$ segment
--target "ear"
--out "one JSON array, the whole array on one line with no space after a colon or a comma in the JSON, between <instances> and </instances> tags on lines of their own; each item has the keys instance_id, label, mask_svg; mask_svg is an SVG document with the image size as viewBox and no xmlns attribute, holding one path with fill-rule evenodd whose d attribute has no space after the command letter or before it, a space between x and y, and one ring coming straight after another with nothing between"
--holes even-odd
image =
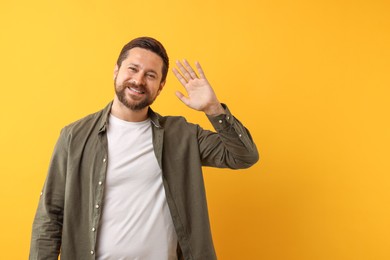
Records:
<instances>
[{"instance_id":1,"label":"ear","mask_svg":"<svg viewBox=\"0 0 390 260\"><path fill-rule=\"evenodd\" d=\"M165 79L164 81L160 83L159 89L157 93L158 96L164 87L166 82L166 81Z\"/></svg>"},{"instance_id":2,"label":"ear","mask_svg":"<svg viewBox=\"0 0 390 260\"><path fill-rule=\"evenodd\" d=\"M113 76L114 81L119 71L119 69L118 65L115 65Z\"/></svg>"}]
</instances>

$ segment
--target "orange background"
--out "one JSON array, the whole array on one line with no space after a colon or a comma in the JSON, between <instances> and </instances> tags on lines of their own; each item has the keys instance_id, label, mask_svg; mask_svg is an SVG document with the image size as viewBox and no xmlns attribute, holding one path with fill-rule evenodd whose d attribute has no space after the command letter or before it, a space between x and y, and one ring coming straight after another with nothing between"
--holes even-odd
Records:
<instances>
[{"instance_id":1,"label":"orange background","mask_svg":"<svg viewBox=\"0 0 390 260\"><path fill-rule=\"evenodd\" d=\"M205 175L213 234L219 259L324 260L390 259L390 129L389 124L390 101L390 1L381 0L366 1L252 0L126 1L26 0L22 1L2 1L0 5L1 122L0 133L0 209L0 259L26 259L28 255L31 226L53 147L63 126L106 105L113 97L112 71L121 47L132 38L145 35L156 37L165 45L172 61L183 58L200 61L220 100L228 104L231 110L251 131L260 151L261 161L252 168L238 172L206 168ZM153 108L162 114L183 115L190 121L210 127L204 115L188 110L173 94L181 86L170 72L166 86Z\"/></svg>"}]
</instances>

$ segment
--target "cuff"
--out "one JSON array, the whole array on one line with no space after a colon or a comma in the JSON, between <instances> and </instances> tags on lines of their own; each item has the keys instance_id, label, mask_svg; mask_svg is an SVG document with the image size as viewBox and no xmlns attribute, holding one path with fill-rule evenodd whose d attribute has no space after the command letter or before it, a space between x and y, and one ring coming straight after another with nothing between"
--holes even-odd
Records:
<instances>
[{"instance_id":1,"label":"cuff","mask_svg":"<svg viewBox=\"0 0 390 260\"><path fill-rule=\"evenodd\" d=\"M221 103L221 104L225 111L225 114L221 114L216 116L207 116L216 131L221 131L223 130L231 127L233 123L234 122L233 117L226 104Z\"/></svg>"}]
</instances>

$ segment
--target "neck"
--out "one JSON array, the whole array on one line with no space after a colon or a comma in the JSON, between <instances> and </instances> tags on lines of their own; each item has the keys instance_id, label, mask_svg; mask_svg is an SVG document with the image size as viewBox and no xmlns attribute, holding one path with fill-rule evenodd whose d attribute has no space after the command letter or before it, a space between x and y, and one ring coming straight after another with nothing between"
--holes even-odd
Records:
<instances>
[{"instance_id":1,"label":"neck","mask_svg":"<svg viewBox=\"0 0 390 260\"><path fill-rule=\"evenodd\" d=\"M116 117L123 120L130 122L140 122L146 120L148 117L148 107L145 108L141 110L132 110L128 108L124 105L115 97L111 109L111 114Z\"/></svg>"}]
</instances>

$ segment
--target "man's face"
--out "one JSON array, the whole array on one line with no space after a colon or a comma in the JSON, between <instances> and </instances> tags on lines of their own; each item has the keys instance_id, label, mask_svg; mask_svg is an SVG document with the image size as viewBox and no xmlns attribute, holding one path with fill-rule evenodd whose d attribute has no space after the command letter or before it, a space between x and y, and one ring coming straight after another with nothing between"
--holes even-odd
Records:
<instances>
[{"instance_id":1,"label":"man's face","mask_svg":"<svg viewBox=\"0 0 390 260\"><path fill-rule=\"evenodd\" d=\"M164 86L165 82L161 82L163 62L160 56L146 49L136 47L129 50L127 57L122 63L120 67L116 66L114 73L114 80L116 96L121 103L131 110L141 110L152 104Z\"/></svg>"}]
</instances>

